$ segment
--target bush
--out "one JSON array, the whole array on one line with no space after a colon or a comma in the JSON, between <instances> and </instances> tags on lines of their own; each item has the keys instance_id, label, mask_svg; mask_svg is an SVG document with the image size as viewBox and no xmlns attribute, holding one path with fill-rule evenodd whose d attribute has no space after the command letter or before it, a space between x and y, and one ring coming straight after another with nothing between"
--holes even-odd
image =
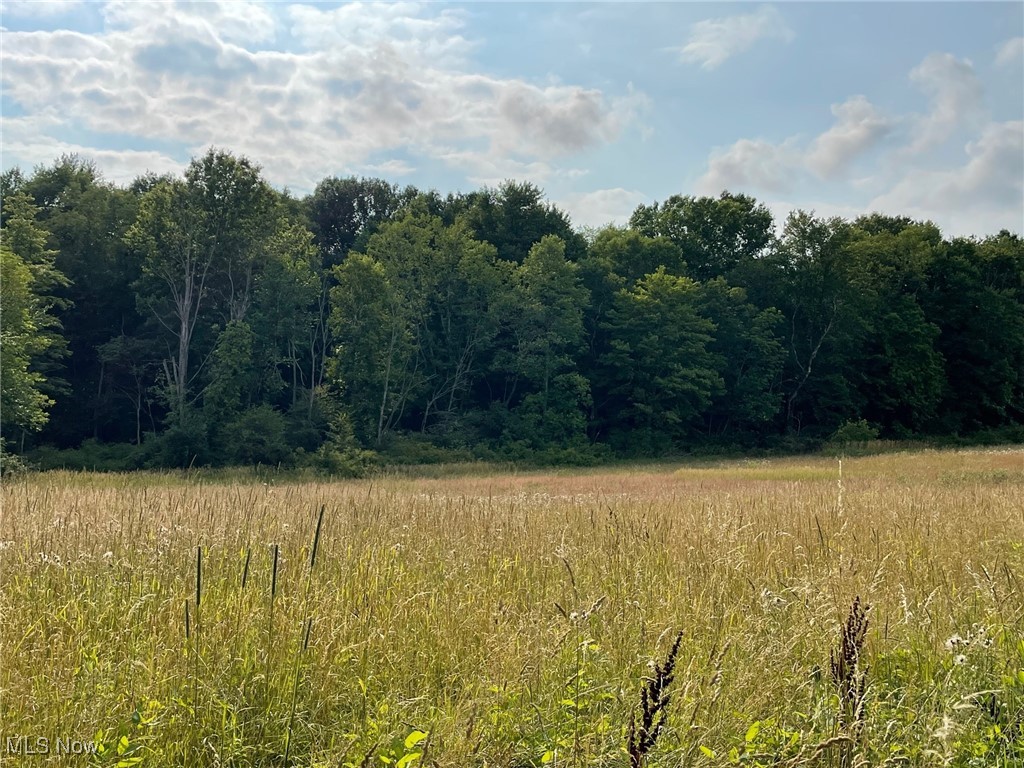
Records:
<instances>
[{"instance_id":1,"label":"bush","mask_svg":"<svg viewBox=\"0 0 1024 768\"><path fill-rule=\"evenodd\" d=\"M308 453L301 448L297 449L292 457L296 468L309 469L320 475L349 478L363 477L370 473L378 463L378 455L371 451L354 448L339 449L329 443L323 445L315 451Z\"/></svg>"},{"instance_id":2,"label":"bush","mask_svg":"<svg viewBox=\"0 0 1024 768\"><path fill-rule=\"evenodd\" d=\"M244 412L224 429L224 435L227 445L227 458L234 463L248 465L264 464L269 465L277 465L289 462L292 455L287 438L287 423L284 415L267 405L261 405Z\"/></svg>"},{"instance_id":3,"label":"bush","mask_svg":"<svg viewBox=\"0 0 1024 768\"><path fill-rule=\"evenodd\" d=\"M172 422L166 431L159 436L152 447L152 452L148 467L174 467L185 468L209 464L211 457L206 424L202 415L193 409L189 409L179 418L171 417Z\"/></svg>"},{"instance_id":4,"label":"bush","mask_svg":"<svg viewBox=\"0 0 1024 768\"><path fill-rule=\"evenodd\" d=\"M4 446L2 440L0 440L0 477L6 477L21 472L26 471L27 467L21 456L8 452Z\"/></svg>"},{"instance_id":5,"label":"bush","mask_svg":"<svg viewBox=\"0 0 1024 768\"><path fill-rule=\"evenodd\" d=\"M863 419L857 421L848 421L842 424L830 438L829 442L836 445L847 445L855 443L871 442L878 439L879 430Z\"/></svg>"},{"instance_id":6,"label":"bush","mask_svg":"<svg viewBox=\"0 0 1024 768\"><path fill-rule=\"evenodd\" d=\"M612 451L607 445L578 442L565 446L551 446L536 448L526 441L516 441L505 444L496 454L495 458L519 464L538 467L582 467L597 466L613 459Z\"/></svg>"},{"instance_id":7,"label":"bush","mask_svg":"<svg viewBox=\"0 0 1024 768\"><path fill-rule=\"evenodd\" d=\"M43 471L61 469L84 471L113 472L122 472L140 469L144 464L147 451L141 446L125 443L103 443L91 438L82 442L78 448L61 450L48 446L43 446L31 452L31 459L36 468Z\"/></svg>"},{"instance_id":8,"label":"bush","mask_svg":"<svg viewBox=\"0 0 1024 768\"><path fill-rule=\"evenodd\" d=\"M455 463L473 461L476 457L468 450L456 448L446 448L438 445L427 436L419 435L391 435L385 442L381 450L382 457L388 462L401 465L417 465Z\"/></svg>"}]
</instances>

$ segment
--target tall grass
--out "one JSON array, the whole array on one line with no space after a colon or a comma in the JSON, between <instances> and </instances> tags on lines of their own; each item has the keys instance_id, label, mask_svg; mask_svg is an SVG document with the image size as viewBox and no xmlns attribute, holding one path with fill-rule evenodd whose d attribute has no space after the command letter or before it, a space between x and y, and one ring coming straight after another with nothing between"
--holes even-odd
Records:
<instances>
[{"instance_id":1,"label":"tall grass","mask_svg":"<svg viewBox=\"0 0 1024 768\"><path fill-rule=\"evenodd\" d=\"M649 766L752 765L885 765L1018 766L1024 755L1024 450L913 453L843 460L823 458L593 471L272 485L199 482L147 475L108 477L63 473L30 476L4 484L0 522L0 763L18 765L24 758L3 752L8 735L94 739L99 764L177 765L628 766L628 732L640 691L683 627L674 657L672 695L644 763ZM832 667L855 596L871 608L850 685L837 684ZM36 761L82 765L84 759L49 755Z\"/></svg>"}]
</instances>

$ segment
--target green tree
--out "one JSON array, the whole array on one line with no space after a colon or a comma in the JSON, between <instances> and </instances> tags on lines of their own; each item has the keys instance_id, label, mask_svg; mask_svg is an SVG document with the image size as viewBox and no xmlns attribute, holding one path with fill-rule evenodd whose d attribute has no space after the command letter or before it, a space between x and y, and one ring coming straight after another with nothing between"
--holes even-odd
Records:
<instances>
[{"instance_id":1,"label":"green tree","mask_svg":"<svg viewBox=\"0 0 1024 768\"><path fill-rule=\"evenodd\" d=\"M332 363L334 384L342 391L351 411L357 434L366 442L379 444L399 419L408 396L407 372L415 356L414 339L410 331L412 313L402 294L389 280L384 267L371 256L354 253L333 271L337 284L331 291L332 310L330 320L337 347Z\"/></svg>"},{"instance_id":2,"label":"green tree","mask_svg":"<svg viewBox=\"0 0 1024 768\"><path fill-rule=\"evenodd\" d=\"M322 252L328 268L342 263L350 250L361 248L380 225L392 219L397 213L416 193L412 188L403 191L382 179L349 177L345 178L329 177L319 183L313 193L304 201L315 242Z\"/></svg>"},{"instance_id":3,"label":"green tree","mask_svg":"<svg viewBox=\"0 0 1024 768\"><path fill-rule=\"evenodd\" d=\"M147 413L152 432L156 433L156 423L153 411L154 400L152 394L159 357L159 351L151 339L121 334L100 345L98 349L98 355L105 371L105 380L115 397L122 399L131 406L134 423L134 442L141 445L143 412Z\"/></svg>"},{"instance_id":4,"label":"green tree","mask_svg":"<svg viewBox=\"0 0 1024 768\"><path fill-rule=\"evenodd\" d=\"M664 237L680 248L693 277L700 280L729 275L739 266L750 262L763 254L772 241L773 221L768 209L749 196L724 192L717 198L674 195L661 203L639 206L631 217L630 227L649 237Z\"/></svg>"},{"instance_id":5,"label":"green tree","mask_svg":"<svg viewBox=\"0 0 1024 768\"><path fill-rule=\"evenodd\" d=\"M2 335L0 366L3 394L0 435L8 440L13 429L22 433L39 430L46 424L48 410L53 404L53 393L63 388L55 387L54 374L59 368L59 362L67 349L55 311L65 304L53 294L68 283L55 266L55 253L46 247L46 233L36 222L37 208L26 194L18 191L3 200L6 217L0 236L3 251L2 298L0 305L0 328Z\"/></svg>"},{"instance_id":6,"label":"green tree","mask_svg":"<svg viewBox=\"0 0 1024 768\"><path fill-rule=\"evenodd\" d=\"M210 433L215 435L230 421L249 405L256 374L253 358L255 335L247 323L240 321L232 321L219 333L215 347L207 363L210 369L209 381L203 393L203 413Z\"/></svg>"},{"instance_id":7,"label":"green tree","mask_svg":"<svg viewBox=\"0 0 1024 768\"><path fill-rule=\"evenodd\" d=\"M941 236L937 228L929 224L916 224L905 219L889 219L878 215L857 220L847 250L846 264L851 284L860 296L864 327L867 331L856 372L851 372L861 394L861 416L898 436L926 430L934 420L945 386L944 359L935 346L941 330L925 316L920 299L936 254L941 248Z\"/></svg>"},{"instance_id":8,"label":"green tree","mask_svg":"<svg viewBox=\"0 0 1024 768\"><path fill-rule=\"evenodd\" d=\"M947 384L939 409L939 419L943 431L962 433L1024 421L1024 277L1024 248L1020 239L1007 233L980 243L965 239L955 239L939 251L933 263L921 301L926 317L939 328L937 349L946 362Z\"/></svg>"},{"instance_id":9,"label":"green tree","mask_svg":"<svg viewBox=\"0 0 1024 768\"><path fill-rule=\"evenodd\" d=\"M573 262L583 257L587 247L582 237L573 230L567 216L555 206L545 201L543 192L533 184L510 181L506 181L496 189L486 188L467 196L462 203L465 208L463 215L476 238L491 243L497 250L499 258L519 264L525 260L531 248L545 236L550 235L560 238L565 245L566 256Z\"/></svg>"},{"instance_id":10,"label":"green tree","mask_svg":"<svg viewBox=\"0 0 1024 768\"><path fill-rule=\"evenodd\" d=\"M700 288L689 278L669 274L661 268L628 288L620 289L605 322L611 338L610 347L600 360L604 390L600 394L599 429L608 431L613 444L621 449L648 453L668 448L688 435L723 384L715 365L715 357L709 350L715 328L713 323L700 315Z\"/></svg>"},{"instance_id":11,"label":"green tree","mask_svg":"<svg viewBox=\"0 0 1024 768\"><path fill-rule=\"evenodd\" d=\"M804 212L795 212L788 219L779 245L755 263L744 273L748 295L761 308L777 307L785 318L780 330L788 353L781 384L784 398L785 428L796 433L808 428L822 436L832 433L842 421L859 418L863 404L858 384L864 341L869 333L869 299L859 292L851 278L848 246L852 236L851 225L839 218L821 219Z\"/></svg>"},{"instance_id":12,"label":"green tree","mask_svg":"<svg viewBox=\"0 0 1024 768\"><path fill-rule=\"evenodd\" d=\"M131 257L122 238L136 216L137 195L104 182L94 166L73 155L60 157L53 165L38 168L22 187L39 208L38 220L48 233L48 245L56 251L54 265L69 281L57 292L64 302L57 310L70 355L63 362L59 374L75 384L57 397L53 417L40 438L66 446L78 445L85 438L129 439L132 432L124 428L132 419L123 409L127 403L119 394L107 374L107 366L97 350L113 336L138 335L140 323L131 286L139 276L139 262Z\"/></svg>"},{"instance_id":13,"label":"green tree","mask_svg":"<svg viewBox=\"0 0 1024 768\"><path fill-rule=\"evenodd\" d=\"M590 296L580 277L578 265L566 259L565 243L557 236L547 235L535 244L514 275L514 292L509 295L514 303L511 326L514 339L512 374L517 382L521 380L540 393L541 414L556 404L550 394L551 382L557 376L573 372L583 343L583 312Z\"/></svg>"},{"instance_id":14,"label":"green tree","mask_svg":"<svg viewBox=\"0 0 1024 768\"><path fill-rule=\"evenodd\" d=\"M423 321L418 348L425 386L419 409L421 413L420 428L424 432L431 423L446 431L452 428L468 394L481 375L481 360L489 360L500 327L502 303L511 270L497 261L494 246L474 239L462 223L440 229L436 237L431 270L434 276L423 310Z\"/></svg>"},{"instance_id":15,"label":"green tree","mask_svg":"<svg viewBox=\"0 0 1024 768\"><path fill-rule=\"evenodd\" d=\"M253 310L250 323L256 336L253 364L261 369L257 377L258 388L267 395L280 386L279 368L283 368L290 389L290 407L296 407L301 391L307 395L307 417L311 412L315 389L323 384L325 348L320 325L322 316L321 299L325 292L319 252L313 243L311 233L301 225L284 221L270 238L264 250L264 260L256 279Z\"/></svg>"},{"instance_id":16,"label":"green tree","mask_svg":"<svg viewBox=\"0 0 1024 768\"><path fill-rule=\"evenodd\" d=\"M721 278L715 278L700 287L700 313L715 325L713 339L708 348L714 357L716 370L724 385L714 396L704 415L708 434L760 433L779 413L782 403L779 381L787 353L778 335L783 318L781 312L775 308L761 309L748 302L745 289L730 286Z\"/></svg>"},{"instance_id":17,"label":"green tree","mask_svg":"<svg viewBox=\"0 0 1024 768\"><path fill-rule=\"evenodd\" d=\"M136 221L126 234L127 242L142 258L142 274L137 284L139 308L165 331L172 351L163 364L172 419L179 419L195 398L190 393L195 378L192 363L196 333L207 331L212 324L199 324L200 319L218 317L225 323L244 320L251 302L255 274L273 223L272 196L254 164L211 149L205 156L192 160L182 181L160 181L143 196Z\"/></svg>"},{"instance_id":18,"label":"green tree","mask_svg":"<svg viewBox=\"0 0 1024 768\"><path fill-rule=\"evenodd\" d=\"M45 380L41 373L32 369L33 361L48 350L49 343L46 335L40 333L38 325L41 321L45 324L44 311L32 289L33 275L27 264L4 243L0 247L0 326L0 411L0 438L7 440L18 431L37 431L45 425L53 400L41 391Z\"/></svg>"}]
</instances>

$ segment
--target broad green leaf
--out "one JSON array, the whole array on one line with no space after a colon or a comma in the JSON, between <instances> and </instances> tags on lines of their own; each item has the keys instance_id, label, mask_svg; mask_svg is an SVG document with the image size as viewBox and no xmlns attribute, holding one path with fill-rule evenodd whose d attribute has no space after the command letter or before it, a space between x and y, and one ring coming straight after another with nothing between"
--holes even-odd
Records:
<instances>
[{"instance_id":1,"label":"broad green leaf","mask_svg":"<svg viewBox=\"0 0 1024 768\"><path fill-rule=\"evenodd\" d=\"M745 735L745 741L749 744L755 740L761 729L761 721L755 721L748 729Z\"/></svg>"},{"instance_id":2,"label":"broad green leaf","mask_svg":"<svg viewBox=\"0 0 1024 768\"><path fill-rule=\"evenodd\" d=\"M406 749L411 749L423 741L428 737L428 733L417 729L412 731L404 740L404 745Z\"/></svg>"}]
</instances>

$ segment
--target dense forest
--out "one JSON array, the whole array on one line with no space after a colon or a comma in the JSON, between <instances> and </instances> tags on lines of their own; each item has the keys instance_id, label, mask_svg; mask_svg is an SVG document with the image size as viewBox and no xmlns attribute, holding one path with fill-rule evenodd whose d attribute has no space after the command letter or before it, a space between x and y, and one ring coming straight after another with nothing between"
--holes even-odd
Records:
<instances>
[{"instance_id":1,"label":"dense forest","mask_svg":"<svg viewBox=\"0 0 1024 768\"><path fill-rule=\"evenodd\" d=\"M945 238L933 223L876 214L850 221L797 212L778 224L765 206L745 195L677 196L635 209L628 226L581 231L533 185L518 182L447 197L374 179L326 178L303 199L271 187L251 160L213 149L190 163L182 177L143 175L125 188L106 182L90 163L68 156L27 176L15 168L2 175L2 346L2 441L7 461L123 468L264 463L352 473L381 456L414 460L476 457L549 462L587 462L614 456L654 456L697 450L795 449L814 446L838 433L908 439L1024 436L1024 242L1008 230L984 239Z\"/></svg>"}]
</instances>

